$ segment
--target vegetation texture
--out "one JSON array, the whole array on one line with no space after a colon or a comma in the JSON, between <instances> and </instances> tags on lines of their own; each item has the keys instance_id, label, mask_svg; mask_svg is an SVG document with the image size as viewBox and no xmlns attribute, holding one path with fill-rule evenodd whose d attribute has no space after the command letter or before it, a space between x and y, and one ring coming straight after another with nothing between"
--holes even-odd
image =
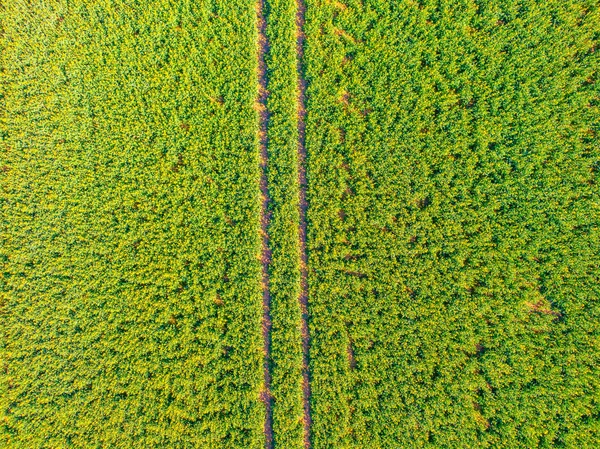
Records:
<instances>
[{"instance_id":1,"label":"vegetation texture","mask_svg":"<svg viewBox=\"0 0 600 449\"><path fill-rule=\"evenodd\" d=\"M306 63L308 86L307 144L308 156L311 361L314 448L363 448L422 447L467 448L598 447L600 443L599 401L600 265L599 125L600 9L596 1L453 1L307 0Z\"/></svg>"},{"instance_id":2,"label":"vegetation texture","mask_svg":"<svg viewBox=\"0 0 600 449\"><path fill-rule=\"evenodd\" d=\"M269 155L268 180L271 203L270 211L271 221L269 232L271 238L270 289L271 293L272 339L272 385L274 446L284 448L301 448L303 439L302 382L302 368L301 315L298 300L300 293L300 277L298 239L298 201L299 189L297 169L297 143L298 139L296 51L295 0L272 0L266 3L266 12L268 47L266 62L269 69L267 84L269 94L267 109L269 114L268 127L268 149Z\"/></svg>"},{"instance_id":3,"label":"vegetation texture","mask_svg":"<svg viewBox=\"0 0 600 449\"><path fill-rule=\"evenodd\" d=\"M370 448L600 448L600 109L600 5L597 0L85 0L15 0L0 3L0 444L8 448ZM305 326L305 272L308 276L308 337ZM309 354L310 386L304 382Z\"/></svg>"},{"instance_id":4,"label":"vegetation texture","mask_svg":"<svg viewBox=\"0 0 600 449\"><path fill-rule=\"evenodd\" d=\"M260 240L256 92L256 11L250 2L142 1L96 0L83 2L3 1L2 13L1 220L2 293L2 362L0 400L0 446L10 448L90 448L263 447L262 362Z\"/></svg>"}]
</instances>

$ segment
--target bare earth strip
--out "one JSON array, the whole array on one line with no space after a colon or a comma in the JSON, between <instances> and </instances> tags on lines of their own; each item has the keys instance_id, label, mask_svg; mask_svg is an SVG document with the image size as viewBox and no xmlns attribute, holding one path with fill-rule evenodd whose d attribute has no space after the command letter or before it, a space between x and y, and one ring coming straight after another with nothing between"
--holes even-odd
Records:
<instances>
[{"instance_id":1,"label":"bare earth strip","mask_svg":"<svg viewBox=\"0 0 600 449\"><path fill-rule=\"evenodd\" d=\"M266 449L273 449L273 425L271 385L271 330L272 326L270 309L271 299L269 288L269 266L271 259L270 243L268 229L271 219L269 209L270 199L267 180L268 150L267 130L269 115L266 105L268 97L267 84L267 70L265 58L269 48L266 33L265 0L258 0L256 6L257 11L258 45L258 88L257 107L259 115L260 184L261 200L261 227L262 249L261 254L262 274L263 308L262 329L264 345L264 385L261 397L266 409L264 428Z\"/></svg>"},{"instance_id":2,"label":"bare earth strip","mask_svg":"<svg viewBox=\"0 0 600 449\"><path fill-rule=\"evenodd\" d=\"M299 240L301 287L299 299L302 316L301 332L302 336L303 366L302 365L303 388L304 430L304 445L307 449L311 448L311 423L310 400L311 393L310 386L309 353L310 339L308 325L308 258L306 246L307 227L306 216L308 205L306 194L306 160L307 154L305 144L305 116L306 82L304 78L303 66L304 46L305 37L304 30L306 5L303 0L297 0L296 26L297 30L297 42L296 46L297 58L298 101L298 167L299 189Z\"/></svg>"}]
</instances>

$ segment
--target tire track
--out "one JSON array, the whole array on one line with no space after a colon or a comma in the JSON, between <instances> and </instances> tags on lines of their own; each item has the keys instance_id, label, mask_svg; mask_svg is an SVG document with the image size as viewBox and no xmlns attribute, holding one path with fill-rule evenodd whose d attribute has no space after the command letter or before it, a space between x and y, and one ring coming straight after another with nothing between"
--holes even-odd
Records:
<instances>
[{"instance_id":1,"label":"tire track","mask_svg":"<svg viewBox=\"0 0 600 449\"><path fill-rule=\"evenodd\" d=\"M306 216L308 205L306 191L307 184L306 169L306 163L307 155L305 142L306 94L307 83L304 77L303 65L305 36L304 31L306 7L305 0L296 0L296 34L297 74L298 96L297 100L298 140L298 169L299 191L299 241L300 261L301 289L299 297L302 319L301 325L303 362L302 361L304 428L304 445L306 449L311 449L311 427L312 423L310 405L311 390L310 385L310 360L309 356L310 342L310 337L308 325L308 258L306 241L307 237L307 223Z\"/></svg>"},{"instance_id":2,"label":"tire track","mask_svg":"<svg viewBox=\"0 0 600 449\"><path fill-rule=\"evenodd\" d=\"M267 177L268 163L268 143L267 132L269 117L267 106L268 90L267 68L265 59L269 49L268 41L266 33L266 7L265 0L257 0L256 6L257 22L258 91L256 106L259 117L260 192L261 196L261 251L263 307L262 327L264 359L263 366L264 385L261 395L261 399L265 406L265 420L264 425L265 449L273 449L273 424L271 384L271 331L272 327L271 316L271 303L269 269L271 258L269 227L271 220L269 206L271 201L269 193Z\"/></svg>"}]
</instances>

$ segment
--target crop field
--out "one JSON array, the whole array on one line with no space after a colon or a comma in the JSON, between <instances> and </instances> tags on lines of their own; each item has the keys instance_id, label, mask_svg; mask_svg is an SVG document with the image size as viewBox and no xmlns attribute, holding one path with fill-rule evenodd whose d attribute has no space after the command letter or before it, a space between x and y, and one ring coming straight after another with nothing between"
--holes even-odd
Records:
<instances>
[{"instance_id":1,"label":"crop field","mask_svg":"<svg viewBox=\"0 0 600 449\"><path fill-rule=\"evenodd\" d=\"M129 448L401 449L406 448L599 448L600 440L600 4L597 0L1 0L0 7L0 447L12 449Z\"/></svg>"},{"instance_id":2,"label":"crop field","mask_svg":"<svg viewBox=\"0 0 600 449\"><path fill-rule=\"evenodd\" d=\"M2 305L3 359L1 446L30 448L97 447L257 447L261 445L264 408L257 398L262 385L261 281L258 188L259 173L255 108L256 86L255 5L240 1L199 8L193 1L127 2L41 2L4 2L3 25L2 210L3 301Z\"/></svg>"},{"instance_id":3,"label":"crop field","mask_svg":"<svg viewBox=\"0 0 600 449\"><path fill-rule=\"evenodd\" d=\"M311 0L307 4L306 48L309 222L312 411L314 447L412 447L467 448L600 447L599 402L600 234L598 73L600 16L597 2L532 1L430 2L349 2L345 5Z\"/></svg>"}]
</instances>

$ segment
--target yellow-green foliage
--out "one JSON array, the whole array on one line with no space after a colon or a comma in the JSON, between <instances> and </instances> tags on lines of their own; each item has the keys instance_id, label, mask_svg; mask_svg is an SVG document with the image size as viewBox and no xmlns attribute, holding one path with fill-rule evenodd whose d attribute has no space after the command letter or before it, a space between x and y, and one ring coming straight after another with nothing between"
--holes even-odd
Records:
<instances>
[{"instance_id":1,"label":"yellow-green foliage","mask_svg":"<svg viewBox=\"0 0 600 449\"><path fill-rule=\"evenodd\" d=\"M467 448L600 447L599 398L600 327L599 130L600 7L596 1L456 0L452 1L308 0L306 64L308 83L307 147L308 151L311 358L314 448Z\"/></svg>"},{"instance_id":2,"label":"yellow-green foliage","mask_svg":"<svg viewBox=\"0 0 600 449\"><path fill-rule=\"evenodd\" d=\"M256 35L254 3L239 1L156 0L27 1L5 1L0 9L2 25L1 186L2 329L3 335L0 404L0 446L10 448L88 448L263 447L264 408L258 397L262 386L262 361L258 169L256 94Z\"/></svg>"},{"instance_id":3,"label":"yellow-green foliage","mask_svg":"<svg viewBox=\"0 0 600 449\"><path fill-rule=\"evenodd\" d=\"M596 0L307 0L304 72L307 80L308 222L312 448L599 448L600 260L599 126L600 8ZM0 5L0 349L0 446L10 448L264 448L262 298L257 83L257 20L254 0L11 0ZM267 38L268 178L270 202L271 386L275 448L303 448L302 357L298 223L298 138L296 0L269 0L264 5Z\"/></svg>"},{"instance_id":4,"label":"yellow-green foliage","mask_svg":"<svg viewBox=\"0 0 600 449\"><path fill-rule=\"evenodd\" d=\"M275 448L301 448L303 444L302 374L302 346L300 328L301 311L299 303L300 283L298 237L299 212L298 207L298 136L296 52L296 0L273 0L268 3L266 19L269 48L266 61L269 68L268 86L269 94L267 105L269 111L268 134L269 163L268 167L272 217L269 232L271 238L272 256L270 267L271 314L273 326L272 331L272 363L273 427Z\"/></svg>"}]
</instances>

